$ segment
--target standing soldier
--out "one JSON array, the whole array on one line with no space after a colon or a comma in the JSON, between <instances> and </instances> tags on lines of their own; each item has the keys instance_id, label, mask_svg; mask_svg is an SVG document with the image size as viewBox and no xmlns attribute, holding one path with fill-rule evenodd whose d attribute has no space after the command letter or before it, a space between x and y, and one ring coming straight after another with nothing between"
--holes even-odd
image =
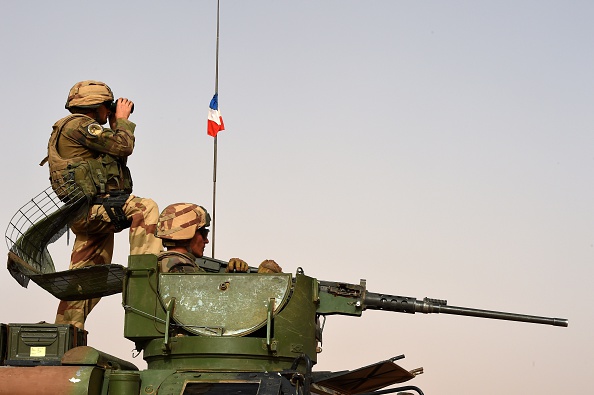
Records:
<instances>
[{"instance_id":1,"label":"standing soldier","mask_svg":"<svg viewBox=\"0 0 594 395\"><path fill-rule=\"evenodd\" d=\"M88 80L75 84L70 91L65 107L72 113L55 123L48 145L48 155L41 163L49 162L50 180L55 191L59 194L65 184L73 181L89 199L90 205L87 215L72 219L70 226L76 237L71 257L70 270L93 265L111 263L114 243L114 234L129 227L130 254L159 254L162 250L162 243L154 234L159 213L157 205L153 200L132 195L132 179L127 165L127 157L132 154L135 140L134 134L135 124L128 120L134 108L133 102L125 98L120 98L115 102L111 89L103 82ZM79 301L60 301L56 318L56 324L72 324L82 329L87 316L101 298ZM110 128L102 127L109 121Z\"/></svg>"}]
</instances>

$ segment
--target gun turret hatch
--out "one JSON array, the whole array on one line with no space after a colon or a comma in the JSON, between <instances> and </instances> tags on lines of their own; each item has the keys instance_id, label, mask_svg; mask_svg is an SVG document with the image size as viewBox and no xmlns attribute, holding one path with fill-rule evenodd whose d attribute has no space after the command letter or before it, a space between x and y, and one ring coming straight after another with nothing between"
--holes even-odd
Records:
<instances>
[{"instance_id":1,"label":"gun turret hatch","mask_svg":"<svg viewBox=\"0 0 594 395\"><path fill-rule=\"evenodd\" d=\"M231 273L223 274L196 273L191 274L164 273L160 275L158 293L163 305L167 306L174 299L173 320L189 332L206 336L239 336L248 334L266 325L269 311L274 317L286 303L290 294L292 279L291 274L261 275Z\"/></svg>"}]
</instances>

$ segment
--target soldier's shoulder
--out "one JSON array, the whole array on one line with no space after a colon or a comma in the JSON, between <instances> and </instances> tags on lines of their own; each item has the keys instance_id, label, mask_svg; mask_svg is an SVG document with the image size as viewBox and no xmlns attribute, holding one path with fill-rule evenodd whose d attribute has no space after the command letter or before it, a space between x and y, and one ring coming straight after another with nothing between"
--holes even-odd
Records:
<instances>
[{"instance_id":1,"label":"soldier's shoulder","mask_svg":"<svg viewBox=\"0 0 594 395\"><path fill-rule=\"evenodd\" d=\"M83 114L71 114L64 117L57 121L56 124L62 123L66 126L71 127L77 127L81 125L96 122L93 118Z\"/></svg>"},{"instance_id":2,"label":"soldier's shoulder","mask_svg":"<svg viewBox=\"0 0 594 395\"><path fill-rule=\"evenodd\" d=\"M90 117L79 114L75 114L78 116L72 116L63 118L64 124L62 128L62 133L66 135L76 136L77 137L81 135L88 139L89 138L93 139L99 137L106 129L102 126L94 119Z\"/></svg>"},{"instance_id":3,"label":"soldier's shoulder","mask_svg":"<svg viewBox=\"0 0 594 395\"><path fill-rule=\"evenodd\" d=\"M158 254L158 260L163 261L163 260L167 260L179 262L193 262L192 258L186 254L178 252L172 251L165 251Z\"/></svg>"},{"instance_id":4,"label":"soldier's shoulder","mask_svg":"<svg viewBox=\"0 0 594 395\"><path fill-rule=\"evenodd\" d=\"M80 114L72 114L62 118L56 122L54 126L60 126L63 131L71 130L75 130L79 129L83 125L87 125L91 123L96 122L93 118Z\"/></svg>"},{"instance_id":5,"label":"soldier's shoulder","mask_svg":"<svg viewBox=\"0 0 594 395\"><path fill-rule=\"evenodd\" d=\"M187 266L196 267L195 259L188 255L183 253L172 251L166 251L158 254L158 260L161 273L162 272L168 272L173 271L172 269L177 266Z\"/></svg>"}]
</instances>

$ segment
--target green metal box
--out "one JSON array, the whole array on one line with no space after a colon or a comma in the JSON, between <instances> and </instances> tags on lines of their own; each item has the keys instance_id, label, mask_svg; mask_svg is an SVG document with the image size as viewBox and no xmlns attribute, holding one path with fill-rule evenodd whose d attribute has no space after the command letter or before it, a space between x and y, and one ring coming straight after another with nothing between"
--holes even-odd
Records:
<instances>
[{"instance_id":1,"label":"green metal box","mask_svg":"<svg viewBox=\"0 0 594 395\"><path fill-rule=\"evenodd\" d=\"M86 345L86 338L87 332L68 324L50 324L46 323L32 324L18 324L8 323L7 334L6 365L19 366L56 365L60 365L62 357L66 351L75 347Z\"/></svg>"},{"instance_id":2,"label":"green metal box","mask_svg":"<svg viewBox=\"0 0 594 395\"><path fill-rule=\"evenodd\" d=\"M6 358L7 339L7 325L5 324L0 324L0 366L3 365Z\"/></svg>"}]
</instances>

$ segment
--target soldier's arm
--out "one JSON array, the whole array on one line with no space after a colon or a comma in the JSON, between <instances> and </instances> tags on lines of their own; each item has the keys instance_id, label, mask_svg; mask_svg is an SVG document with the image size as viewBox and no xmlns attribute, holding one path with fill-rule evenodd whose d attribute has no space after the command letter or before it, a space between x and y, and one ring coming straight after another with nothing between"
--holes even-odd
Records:
<instances>
[{"instance_id":1,"label":"soldier's arm","mask_svg":"<svg viewBox=\"0 0 594 395\"><path fill-rule=\"evenodd\" d=\"M132 154L134 147L135 138L134 136L135 124L129 120L123 119L117 119L115 123L115 129L103 128L99 129L97 122L84 123L78 128L74 136L77 142L93 151L109 154L118 157L123 158Z\"/></svg>"}]
</instances>

